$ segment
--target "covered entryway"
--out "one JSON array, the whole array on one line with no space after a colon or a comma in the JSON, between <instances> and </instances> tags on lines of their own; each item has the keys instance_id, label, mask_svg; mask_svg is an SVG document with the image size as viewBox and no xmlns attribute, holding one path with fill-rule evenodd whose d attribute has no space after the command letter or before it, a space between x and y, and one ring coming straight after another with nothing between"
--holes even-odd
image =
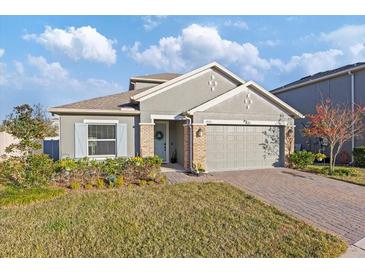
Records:
<instances>
[{"instance_id":1,"label":"covered entryway","mask_svg":"<svg viewBox=\"0 0 365 274\"><path fill-rule=\"evenodd\" d=\"M230 125L208 125L207 130L207 171L214 171L249 169L276 167L280 167L284 165L284 127L278 126Z\"/></svg>"}]
</instances>

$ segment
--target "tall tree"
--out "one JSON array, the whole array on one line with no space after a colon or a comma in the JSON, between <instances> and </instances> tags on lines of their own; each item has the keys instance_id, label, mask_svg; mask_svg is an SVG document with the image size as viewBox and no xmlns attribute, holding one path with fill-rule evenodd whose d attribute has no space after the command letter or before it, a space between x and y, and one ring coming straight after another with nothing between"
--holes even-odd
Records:
<instances>
[{"instance_id":1,"label":"tall tree","mask_svg":"<svg viewBox=\"0 0 365 274\"><path fill-rule=\"evenodd\" d=\"M4 120L0 130L4 131L16 137L19 141L18 143L12 144L6 148L6 152L9 153L16 151L20 151L24 156L42 147L41 142L45 137L51 137L56 135L56 130L46 112L39 104L31 106L27 104L21 104L23 105L16 106L11 114Z\"/></svg>"},{"instance_id":2,"label":"tall tree","mask_svg":"<svg viewBox=\"0 0 365 274\"><path fill-rule=\"evenodd\" d=\"M365 107L354 105L353 109L344 105L334 105L329 98L320 102L316 107L316 113L314 114L306 115L309 121L307 126L303 131L306 136L311 137L318 137L325 138L328 142L330 153L330 173L333 174L337 156L341 150L345 142L351 140L353 135L355 137L365 133L365 126L364 122L365 114Z\"/></svg>"}]
</instances>

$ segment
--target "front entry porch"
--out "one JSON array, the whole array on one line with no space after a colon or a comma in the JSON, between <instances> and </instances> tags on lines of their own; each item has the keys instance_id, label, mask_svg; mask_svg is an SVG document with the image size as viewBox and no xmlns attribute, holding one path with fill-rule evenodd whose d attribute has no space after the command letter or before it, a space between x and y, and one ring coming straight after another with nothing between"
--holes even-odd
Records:
<instances>
[{"instance_id":1,"label":"front entry porch","mask_svg":"<svg viewBox=\"0 0 365 274\"><path fill-rule=\"evenodd\" d=\"M183 126L186 120L155 120L154 123L153 137L154 143L154 154L161 158L168 169L183 169L184 163L184 130Z\"/></svg>"}]
</instances>

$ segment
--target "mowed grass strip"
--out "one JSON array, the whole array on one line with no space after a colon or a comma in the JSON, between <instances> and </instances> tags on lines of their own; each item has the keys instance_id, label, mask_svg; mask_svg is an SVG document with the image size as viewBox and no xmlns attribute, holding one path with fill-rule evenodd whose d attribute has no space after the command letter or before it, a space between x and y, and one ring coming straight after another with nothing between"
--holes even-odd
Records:
<instances>
[{"instance_id":1,"label":"mowed grass strip","mask_svg":"<svg viewBox=\"0 0 365 274\"><path fill-rule=\"evenodd\" d=\"M100 191L72 192L50 201L22 207L0 209L0 257L336 257L346 250L346 244L336 236L330 235L288 216L230 185L221 183L189 183L172 185L139 187Z\"/></svg>"},{"instance_id":2,"label":"mowed grass strip","mask_svg":"<svg viewBox=\"0 0 365 274\"><path fill-rule=\"evenodd\" d=\"M46 188L33 188L27 189L19 188L8 186L4 186L0 188L0 207L15 206L15 205L20 206L28 204L35 202L52 199L60 195L64 194L65 190L61 188L50 187Z\"/></svg>"}]
</instances>

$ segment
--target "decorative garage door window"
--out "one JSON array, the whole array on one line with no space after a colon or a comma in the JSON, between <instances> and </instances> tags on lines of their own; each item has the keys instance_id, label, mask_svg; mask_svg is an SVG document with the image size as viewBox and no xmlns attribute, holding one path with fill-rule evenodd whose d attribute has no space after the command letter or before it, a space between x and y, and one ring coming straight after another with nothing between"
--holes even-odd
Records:
<instances>
[{"instance_id":1,"label":"decorative garage door window","mask_svg":"<svg viewBox=\"0 0 365 274\"><path fill-rule=\"evenodd\" d=\"M155 138L158 140L162 140L164 136L162 132L161 131L157 131L155 135Z\"/></svg>"},{"instance_id":2,"label":"decorative garage door window","mask_svg":"<svg viewBox=\"0 0 365 274\"><path fill-rule=\"evenodd\" d=\"M94 125L88 125L88 155L92 156L93 155L104 155L102 156L116 155L116 125L106 125L102 124L98 125L92 124Z\"/></svg>"}]
</instances>

